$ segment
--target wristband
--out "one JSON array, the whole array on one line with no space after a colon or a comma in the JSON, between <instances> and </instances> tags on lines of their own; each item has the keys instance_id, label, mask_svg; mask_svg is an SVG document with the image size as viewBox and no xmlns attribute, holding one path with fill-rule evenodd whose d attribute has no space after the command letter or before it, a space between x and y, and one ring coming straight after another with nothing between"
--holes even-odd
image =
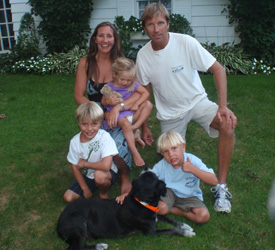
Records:
<instances>
[{"instance_id":1,"label":"wristband","mask_svg":"<svg viewBox=\"0 0 275 250\"><path fill-rule=\"evenodd\" d=\"M123 109L124 112L125 110L125 106L123 102L120 103L120 104Z\"/></svg>"}]
</instances>

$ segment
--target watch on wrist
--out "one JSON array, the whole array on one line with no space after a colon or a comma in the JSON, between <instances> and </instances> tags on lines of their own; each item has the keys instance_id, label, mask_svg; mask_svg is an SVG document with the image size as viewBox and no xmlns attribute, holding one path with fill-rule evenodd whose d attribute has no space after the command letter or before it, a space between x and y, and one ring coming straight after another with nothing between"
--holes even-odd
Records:
<instances>
[{"instance_id":1,"label":"watch on wrist","mask_svg":"<svg viewBox=\"0 0 275 250\"><path fill-rule=\"evenodd\" d=\"M120 104L123 109L123 112L125 110L125 106L123 102L120 103Z\"/></svg>"}]
</instances>

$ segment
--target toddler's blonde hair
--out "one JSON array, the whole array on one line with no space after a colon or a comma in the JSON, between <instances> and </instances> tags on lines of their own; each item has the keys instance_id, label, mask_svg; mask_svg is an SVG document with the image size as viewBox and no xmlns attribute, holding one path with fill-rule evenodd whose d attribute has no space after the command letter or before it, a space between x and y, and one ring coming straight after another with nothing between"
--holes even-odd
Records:
<instances>
[{"instance_id":1,"label":"toddler's blonde hair","mask_svg":"<svg viewBox=\"0 0 275 250\"><path fill-rule=\"evenodd\" d=\"M177 132L173 131L167 131L158 138L157 145L157 152L160 153L161 153L169 147L172 146L185 145L185 142L181 135Z\"/></svg>"},{"instance_id":2,"label":"toddler's blonde hair","mask_svg":"<svg viewBox=\"0 0 275 250\"><path fill-rule=\"evenodd\" d=\"M132 60L125 57L121 57L121 58L116 59L112 66L113 78L116 79L120 76L120 74L124 72L128 73L132 75L132 80L131 84L128 88L128 91L134 91L134 89L136 78L136 69L135 64Z\"/></svg>"},{"instance_id":3,"label":"toddler's blonde hair","mask_svg":"<svg viewBox=\"0 0 275 250\"><path fill-rule=\"evenodd\" d=\"M102 108L95 102L91 101L91 102L84 103L80 105L79 106L76 111L75 116L76 119L78 123L81 123L87 121L88 119L94 122L98 122L102 123L102 122L104 118L104 114Z\"/></svg>"}]
</instances>

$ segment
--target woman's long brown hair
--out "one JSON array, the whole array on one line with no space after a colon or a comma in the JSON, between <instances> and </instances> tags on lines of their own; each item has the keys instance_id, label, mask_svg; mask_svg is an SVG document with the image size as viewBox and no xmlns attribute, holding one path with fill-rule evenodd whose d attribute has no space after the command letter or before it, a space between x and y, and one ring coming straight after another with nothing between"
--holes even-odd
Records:
<instances>
[{"instance_id":1,"label":"woman's long brown hair","mask_svg":"<svg viewBox=\"0 0 275 250\"><path fill-rule=\"evenodd\" d=\"M103 22L99 24L98 24L93 33L90 40L89 52L87 58L88 69L87 72L88 79L93 79L97 85L98 84L99 72L99 71L96 59L96 55L98 51L98 48L96 42L95 44L95 39L98 33L98 29L105 26L108 26L112 28L114 37L114 44L111 50L110 55L110 59L113 63L118 57L122 57L124 56L122 50L121 40L116 30L113 25L109 22Z\"/></svg>"}]
</instances>

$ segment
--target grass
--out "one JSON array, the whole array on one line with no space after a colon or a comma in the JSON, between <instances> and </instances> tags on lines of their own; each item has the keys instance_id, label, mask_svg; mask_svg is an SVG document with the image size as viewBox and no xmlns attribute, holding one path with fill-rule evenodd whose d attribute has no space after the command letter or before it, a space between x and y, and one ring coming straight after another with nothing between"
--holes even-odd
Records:
<instances>
[{"instance_id":1,"label":"grass","mask_svg":"<svg viewBox=\"0 0 275 250\"><path fill-rule=\"evenodd\" d=\"M73 179L69 164L66 159L70 139L79 131L73 116L76 106L73 98L74 76L68 75L34 76L30 75L0 75L0 114L5 114L6 118L0 120L0 241L0 250L64 249L68 246L56 235L56 222L65 205L62 197L64 192ZM179 217L174 217L191 225L197 233L197 237L189 238L184 238L177 236L148 237L137 234L121 239L96 241L109 243L109 249L208 249L275 249L275 229L269 221L266 206L270 187L275 176L274 159L274 126L275 122L274 109L275 104L274 91L275 74L268 76L261 75L245 76L228 76L228 93L229 107L234 111L238 118L238 126L236 130L236 142L235 149L228 178L228 185L233 196L231 214L220 214L213 211L213 198L208 185L201 184L204 194L204 200L211 214L211 220L206 225L197 225ZM187 151L198 156L210 167L217 171L216 140L209 138L201 128L194 123L190 123L187 133ZM146 162L151 167L161 158L156 152L155 144L140 151ZM210 99L216 101L217 97L212 76L203 75L202 79ZM155 138L159 136L160 129L154 110L149 122ZM119 183L115 183L110 192L111 198L119 194ZM131 179L136 178L141 169L134 167L131 172ZM162 223L158 227L166 227Z\"/></svg>"}]
</instances>

